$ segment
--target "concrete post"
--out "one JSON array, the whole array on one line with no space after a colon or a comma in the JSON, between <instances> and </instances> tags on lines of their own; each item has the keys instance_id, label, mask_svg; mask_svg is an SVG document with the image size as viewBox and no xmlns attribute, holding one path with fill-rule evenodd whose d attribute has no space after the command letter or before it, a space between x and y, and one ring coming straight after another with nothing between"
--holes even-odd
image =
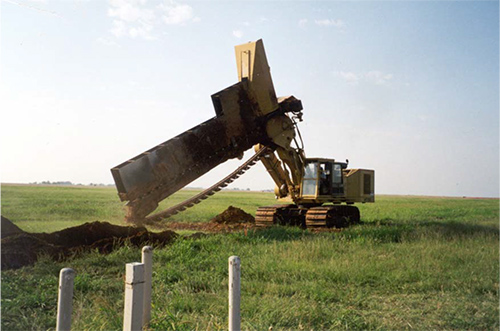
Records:
<instances>
[{"instance_id":1,"label":"concrete post","mask_svg":"<svg viewBox=\"0 0 500 331\"><path fill-rule=\"evenodd\" d=\"M152 282L152 264L153 248L150 246L146 246L142 248L142 262L144 265L144 290L143 313L143 319L142 317L143 326L147 326L149 324L151 316L151 304Z\"/></svg>"},{"instance_id":2,"label":"concrete post","mask_svg":"<svg viewBox=\"0 0 500 331\"><path fill-rule=\"evenodd\" d=\"M124 314L123 331L138 331L142 330L143 303L144 297L144 264L136 262L126 264L125 294Z\"/></svg>"},{"instance_id":3,"label":"concrete post","mask_svg":"<svg viewBox=\"0 0 500 331\"><path fill-rule=\"evenodd\" d=\"M69 268L64 268L60 270L59 281L58 304L57 310L57 314L56 331L69 331L71 328L72 302L73 298L73 289L74 279L75 273L73 269Z\"/></svg>"},{"instance_id":4,"label":"concrete post","mask_svg":"<svg viewBox=\"0 0 500 331\"><path fill-rule=\"evenodd\" d=\"M241 330L240 309L240 265L241 265L240 258L236 256L231 256L229 259L229 331L237 331Z\"/></svg>"}]
</instances>

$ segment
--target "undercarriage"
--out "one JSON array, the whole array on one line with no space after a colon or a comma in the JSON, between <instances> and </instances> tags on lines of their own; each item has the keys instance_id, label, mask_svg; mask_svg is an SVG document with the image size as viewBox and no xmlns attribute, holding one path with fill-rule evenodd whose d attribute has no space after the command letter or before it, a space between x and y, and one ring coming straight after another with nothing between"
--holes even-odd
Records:
<instances>
[{"instance_id":1,"label":"undercarriage","mask_svg":"<svg viewBox=\"0 0 500 331\"><path fill-rule=\"evenodd\" d=\"M273 225L288 225L299 226L303 228L340 228L355 224L360 222L360 213L357 207L349 205L331 205L307 207L305 206L299 206L292 204L286 205L278 205L262 207L257 209L255 220L257 226L262 227L267 227Z\"/></svg>"}]
</instances>

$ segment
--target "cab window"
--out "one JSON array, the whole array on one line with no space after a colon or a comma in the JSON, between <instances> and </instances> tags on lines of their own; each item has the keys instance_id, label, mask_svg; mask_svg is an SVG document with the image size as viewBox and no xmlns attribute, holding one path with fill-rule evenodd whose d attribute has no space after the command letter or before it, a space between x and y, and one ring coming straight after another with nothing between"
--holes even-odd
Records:
<instances>
[{"instance_id":1,"label":"cab window","mask_svg":"<svg viewBox=\"0 0 500 331\"><path fill-rule=\"evenodd\" d=\"M308 163L305 167L305 171L303 183L303 190L302 195L306 196L309 195L309 196L316 195L317 183L318 168L318 164L316 163Z\"/></svg>"},{"instance_id":2,"label":"cab window","mask_svg":"<svg viewBox=\"0 0 500 331\"><path fill-rule=\"evenodd\" d=\"M338 184L342 183L342 172L341 165L339 164L333 164L333 170L332 183L334 184Z\"/></svg>"}]
</instances>

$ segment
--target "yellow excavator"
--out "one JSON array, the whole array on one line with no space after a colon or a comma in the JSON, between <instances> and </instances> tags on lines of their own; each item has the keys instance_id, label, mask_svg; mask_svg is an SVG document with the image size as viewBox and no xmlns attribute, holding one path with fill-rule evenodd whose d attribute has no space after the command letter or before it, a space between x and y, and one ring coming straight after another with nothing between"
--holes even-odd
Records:
<instances>
[{"instance_id":1,"label":"yellow excavator","mask_svg":"<svg viewBox=\"0 0 500 331\"><path fill-rule=\"evenodd\" d=\"M302 102L293 96L281 97L276 96L262 40L235 46L235 52L239 82L211 96L216 116L149 150L111 169L120 199L127 202L126 221L142 224L160 221L176 214L202 201L228 185L260 160L274 181L276 198L290 203L257 208L255 220L258 226L268 226L273 224L294 225L305 227L343 227L360 221L359 209L352 204L374 202L374 171L366 169L348 169L348 161L342 162L327 158L306 158L297 122L302 121ZM218 165L232 158L242 158L244 152L254 146L255 154L233 172L212 186L189 199L163 211L152 213L157 209L159 202L176 192Z\"/></svg>"}]
</instances>

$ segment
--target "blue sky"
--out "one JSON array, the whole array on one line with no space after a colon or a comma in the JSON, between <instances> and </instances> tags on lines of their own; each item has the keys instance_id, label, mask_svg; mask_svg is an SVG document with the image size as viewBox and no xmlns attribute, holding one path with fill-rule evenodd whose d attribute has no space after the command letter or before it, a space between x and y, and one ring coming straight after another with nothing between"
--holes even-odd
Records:
<instances>
[{"instance_id":1,"label":"blue sky","mask_svg":"<svg viewBox=\"0 0 500 331\"><path fill-rule=\"evenodd\" d=\"M307 155L350 160L350 167L376 169L376 193L463 196L499 196L499 4L493 1L341 2L256 1L252 2L138 0L82 1L35 1L3 0L1 4L1 101L2 117L1 144L1 182L70 181L78 183L112 183L110 168L214 116L210 95L236 82L237 78L233 46L263 38L277 95L296 95L304 104L304 121L301 126ZM260 164L231 185L239 188L272 189L274 184ZM237 166L240 161L229 161L191 185L209 186Z\"/></svg>"}]
</instances>

